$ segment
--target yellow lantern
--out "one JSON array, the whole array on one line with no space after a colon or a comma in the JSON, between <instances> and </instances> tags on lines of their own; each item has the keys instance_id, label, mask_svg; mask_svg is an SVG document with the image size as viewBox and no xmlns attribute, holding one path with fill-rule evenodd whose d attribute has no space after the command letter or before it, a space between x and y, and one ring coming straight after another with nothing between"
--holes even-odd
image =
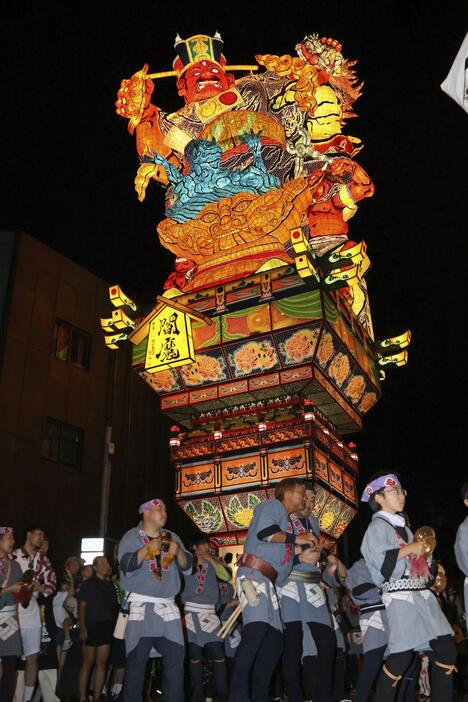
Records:
<instances>
[{"instance_id":1,"label":"yellow lantern","mask_svg":"<svg viewBox=\"0 0 468 702\"><path fill-rule=\"evenodd\" d=\"M137 323L127 315L125 314L124 310L120 308L112 311L112 321L115 328L120 330L127 329L134 329Z\"/></svg>"},{"instance_id":2,"label":"yellow lantern","mask_svg":"<svg viewBox=\"0 0 468 702\"><path fill-rule=\"evenodd\" d=\"M114 306L118 308L123 306L127 306L136 311L137 308L135 304L122 290L118 284L116 284L109 287L109 296L110 300Z\"/></svg>"},{"instance_id":3,"label":"yellow lantern","mask_svg":"<svg viewBox=\"0 0 468 702\"><path fill-rule=\"evenodd\" d=\"M145 371L152 373L188 364L195 362L195 355L190 317L186 314L171 307L164 307L154 317L149 326L148 343L145 364Z\"/></svg>"},{"instance_id":4,"label":"yellow lantern","mask_svg":"<svg viewBox=\"0 0 468 702\"><path fill-rule=\"evenodd\" d=\"M191 309L170 298L158 296L156 306L129 336L129 340L134 344L139 344L144 338L148 338L145 365L145 371L152 374L161 371L189 364L195 362L195 352L192 331L191 318L195 318L207 324L211 324L212 320L204 315Z\"/></svg>"},{"instance_id":5,"label":"yellow lantern","mask_svg":"<svg viewBox=\"0 0 468 702\"><path fill-rule=\"evenodd\" d=\"M408 352L406 350L387 356L382 356L381 354L377 354L378 362L379 365L384 367L390 365L394 365L399 367L407 364L408 360Z\"/></svg>"},{"instance_id":6,"label":"yellow lantern","mask_svg":"<svg viewBox=\"0 0 468 702\"><path fill-rule=\"evenodd\" d=\"M103 330L107 332L113 332L115 331L113 317L109 317L111 318L100 318L100 323Z\"/></svg>"}]
</instances>

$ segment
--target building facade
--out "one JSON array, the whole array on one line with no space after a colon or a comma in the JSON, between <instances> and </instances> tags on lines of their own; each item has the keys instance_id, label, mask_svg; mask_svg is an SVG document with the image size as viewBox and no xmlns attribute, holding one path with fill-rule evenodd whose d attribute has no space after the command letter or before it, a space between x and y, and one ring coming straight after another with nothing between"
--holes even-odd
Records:
<instances>
[{"instance_id":1,"label":"building facade","mask_svg":"<svg viewBox=\"0 0 468 702\"><path fill-rule=\"evenodd\" d=\"M174 490L173 472L168 470L168 421L159 413L159 400L147 385L131 371L131 349L125 348L112 352L105 347L98 319L108 305L108 283L25 233L19 232L0 232L0 463L1 467L0 522L13 525L19 543L24 529L31 522L43 524L50 538L52 555L60 559L79 551L81 537L106 535L110 553L113 544L137 519L137 505L144 499L155 494L171 496ZM180 512L174 509L174 514L180 521Z\"/></svg>"}]
</instances>

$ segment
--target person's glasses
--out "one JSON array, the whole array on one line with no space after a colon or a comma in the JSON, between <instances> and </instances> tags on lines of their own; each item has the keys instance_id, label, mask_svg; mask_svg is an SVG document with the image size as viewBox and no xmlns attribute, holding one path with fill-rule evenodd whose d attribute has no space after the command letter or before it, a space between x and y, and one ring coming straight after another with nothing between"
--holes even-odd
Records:
<instances>
[{"instance_id":1,"label":"person's glasses","mask_svg":"<svg viewBox=\"0 0 468 702\"><path fill-rule=\"evenodd\" d=\"M398 487L394 487L396 488L391 488L383 491L386 494L391 494L396 496L400 495L407 496L407 492L405 489Z\"/></svg>"}]
</instances>

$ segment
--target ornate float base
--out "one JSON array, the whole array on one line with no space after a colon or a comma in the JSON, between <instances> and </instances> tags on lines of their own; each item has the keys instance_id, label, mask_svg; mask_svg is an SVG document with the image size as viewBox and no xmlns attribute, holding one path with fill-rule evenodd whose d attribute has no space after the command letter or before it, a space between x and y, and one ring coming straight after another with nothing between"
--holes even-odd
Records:
<instances>
[{"instance_id":1,"label":"ornate float base","mask_svg":"<svg viewBox=\"0 0 468 702\"><path fill-rule=\"evenodd\" d=\"M344 444L343 435L361 430L363 415L380 399L380 387L373 342L351 310L342 292L325 292L314 278L303 279L294 266L284 264L272 270L255 274L238 281L178 295L166 301L205 317L192 323L194 362L150 374L145 366L152 313L139 326L134 349L134 369L160 394L162 411L178 423L171 436L172 454L177 476L176 498L183 511L222 548L233 550L242 543L255 505L273 494L274 484L285 477L303 477L317 482L316 512L325 539L331 542L340 536L357 510L355 483L359 465L355 451Z\"/></svg>"}]
</instances>

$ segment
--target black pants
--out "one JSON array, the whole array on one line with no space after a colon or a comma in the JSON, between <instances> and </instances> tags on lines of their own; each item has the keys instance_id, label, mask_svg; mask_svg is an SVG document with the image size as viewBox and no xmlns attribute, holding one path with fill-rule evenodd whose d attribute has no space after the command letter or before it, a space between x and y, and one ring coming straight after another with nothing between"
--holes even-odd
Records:
<instances>
[{"instance_id":1,"label":"black pants","mask_svg":"<svg viewBox=\"0 0 468 702\"><path fill-rule=\"evenodd\" d=\"M334 662L336 651L336 637L330 626L309 621L309 626L317 648L317 656L306 658L303 668L304 686L307 696L311 698L316 702L331 702L333 695L333 684ZM302 634L302 621L285 623L284 640L283 673L286 694L289 702L302 702L303 694L301 683Z\"/></svg>"},{"instance_id":2,"label":"black pants","mask_svg":"<svg viewBox=\"0 0 468 702\"><path fill-rule=\"evenodd\" d=\"M419 653L415 652L411 663L401 680L398 691L396 702L413 702L416 698L416 692L418 687L421 664Z\"/></svg>"},{"instance_id":3,"label":"black pants","mask_svg":"<svg viewBox=\"0 0 468 702\"><path fill-rule=\"evenodd\" d=\"M243 627L242 640L237 650L235 658L229 700L233 702L269 702L269 685L276 666L281 656L283 648L283 637L281 632L277 629L264 622L252 622ZM249 694L249 682L250 678L252 682L252 695Z\"/></svg>"},{"instance_id":4,"label":"black pants","mask_svg":"<svg viewBox=\"0 0 468 702\"><path fill-rule=\"evenodd\" d=\"M16 656L2 656L1 660L2 664L2 675L0 681L0 702L11 702L14 695L14 685L16 681Z\"/></svg>"},{"instance_id":5,"label":"black pants","mask_svg":"<svg viewBox=\"0 0 468 702\"><path fill-rule=\"evenodd\" d=\"M227 684L226 665L223 642L219 641L206 644L205 648L212 667L218 702L226 702L227 698ZM203 648L195 643L189 643L190 663L190 674L192 686L192 690L195 702L204 702L205 698L203 686Z\"/></svg>"},{"instance_id":6,"label":"black pants","mask_svg":"<svg viewBox=\"0 0 468 702\"><path fill-rule=\"evenodd\" d=\"M454 674L447 675L447 670L436 664L451 665L456 663L457 651L451 635L445 635L429 641L433 653L431 657L431 702L446 702L452 698L452 694ZM385 668L394 676L404 676L414 661L414 651L410 650L391 654L385 662ZM376 697L379 702L393 702L396 698L399 685L382 670L377 683Z\"/></svg>"},{"instance_id":7,"label":"black pants","mask_svg":"<svg viewBox=\"0 0 468 702\"><path fill-rule=\"evenodd\" d=\"M283 670L284 690L287 696L289 702L302 702L301 670L302 642L303 634L301 621L285 623L283 638L284 649L283 658Z\"/></svg>"},{"instance_id":8,"label":"black pants","mask_svg":"<svg viewBox=\"0 0 468 702\"><path fill-rule=\"evenodd\" d=\"M184 702L184 665L185 651L184 647L163 637L142 637L135 648L128 654L125 675L123 693L123 702L141 702L148 658L153 646L162 654L164 670L163 677L163 691L170 702Z\"/></svg>"},{"instance_id":9,"label":"black pants","mask_svg":"<svg viewBox=\"0 0 468 702\"><path fill-rule=\"evenodd\" d=\"M355 690L358 676L359 672L359 662L360 654L354 654L346 653L345 658L345 686L347 690Z\"/></svg>"},{"instance_id":10,"label":"black pants","mask_svg":"<svg viewBox=\"0 0 468 702\"><path fill-rule=\"evenodd\" d=\"M346 697L345 682L346 667L345 656L345 651L338 647L334 663L334 699L341 700Z\"/></svg>"},{"instance_id":11,"label":"black pants","mask_svg":"<svg viewBox=\"0 0 468 702\"><path fill-rule=\"evenodd\" d=\"M365 652L363 658L363 664L358 677L356 692L355 702L367 702L371 690L381 668L386 647L385 646Z\"/></svg>"}]
</instances>

